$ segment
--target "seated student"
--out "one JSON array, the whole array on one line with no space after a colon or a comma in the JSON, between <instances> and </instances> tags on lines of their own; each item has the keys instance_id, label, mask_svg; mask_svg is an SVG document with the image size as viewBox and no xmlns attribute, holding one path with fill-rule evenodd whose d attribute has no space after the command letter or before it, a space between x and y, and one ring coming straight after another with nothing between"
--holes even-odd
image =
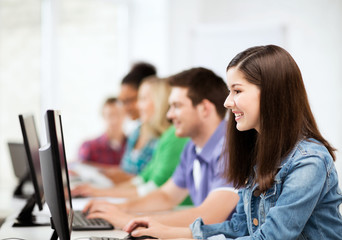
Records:
<instances>
[{"instance_id":1,"label":"seated student","mask_svg":"<svg viewBox=\"0 0 342 240\"><path fill-rule=\"evenodd\" d=\"M180 138L175 135L175 130L174 126L170 126L161 136L159 140L151 161L147 165L139 175L130 180L115 186L114 188L104 189L99 189L91 196L106 196L122 198L134 198L140 196L144 196L155 190L166 182L172 175L180 161L180 157L188 138ZM190 205L192 204L190 199L186 199L183 203L183 205Z\"/></svg>"},{"instance_id":2,"label":"seated student","mask_svg":"<svg viewBox=\"0 0 342 240\"><path fill-rule=\"evenodd\" d=\"M104 134L99 137L95 139L84 142L81 146L79 150L79 159L86 163L88 163L102 167L106 167L109 165L119 165L124 152L125 147L126 143L126 139L122 131L122 126L124 117L124 113L122 108L118 102L116 98L112 97L107 99L103 105L102 111L102 115L104 120L106 129Z\"/></svg>"},{"instance_id":3,"label":"seated student","mask_svg":"<svg viewBox=\"0 0 342 240\"><path fill-rule=\"evenodd\" d=\"M216 223L225 220L233 212L238 201L238 196L233 187L222 176L222 168L220 164L221 153L224 141L225 125L224 119L226 111L222 103L228 93L227 87L223 80L208 69L202 68L194 68L170 77L170 83L172 88L169 100L170 108L167 115L172 121L176 129L175 134L180 137L190 137L191 139L185 147L182 153L180 163L173 175L161 188L145 196L117 205L102 201L92 201L83 209L89 213L88 218L102 218L107 220L117 227L122 227L135 216L124 211L137 212L147 212L171 210L184 200L189 193L195 207L183 210L158 214L152 217L163 223L175 226L187 226L199 216L202 216L206 223Z\"/></svg>"},{"instance_id":4,"label":"seated student","mask_svg":"<svg viewBox=\"0 0 342 240\"><path fill-rule=\"evenodd\" d=\"M125 111L128 117L125 119L123 127L124 133L128 136L140 125L139 116L139 111L137 106L138 92L140 86L144 78L151 76L156 76L157 72L155 67L149 63L143 62L138 62L132 65L130 70L123 78L121 82L121 87L119 95L119 99L122 103Z\"/></svg>"},{"instance_id":5,"label":"seated student","mask_svg":"<svg viewBox=\"0 0 342 240\"><path fill-rule=\"evenodd\" d=\"M167 99L170 91L170 87L166 80L155 78L157 77L149 77L144 80L139 89L138 98L138 106L140 117L142 124L140 128L139 126L128 139L126 149L121 164L122 170L121 174L125 174L128 178L140 173L152 158L153 154L155 150L158 138L169 128L170 124L166 117L166 113L168 109ZM100 189L87 185L82 185L75 188L72 192L73 195L84 196L112 196L115 190L111 188L107 189Z\"/></svg>"},{"instance_id":6,"label":"seated student","mask_svg":"<svg viewBox=\"0 0 342 240\"><path fill-rule=\"evenodd\" d=\"M138 92L140 86L144 78L156 75L156 70L154 66L148 63L143 62L139 62L134 64L128 73L123 77L121 84L121 88L119 96L119 99L122 104L127 116L124 121L123 126L123 131L127 137L131 135L141 124L139 117L139 111L137 106ZM103 174L112 180L115 184L129 180L132 176L122 171L121 167L109 167L103 170Z\"/></svg>"},{"instance_id":7,"label":"seated student","mask_svg":"<svg viewBox=\"0 0 342 240\"><path fill-rule=\"evenodd\" d=\"M174 126L170 126L169 129L164 132L160 138L156 150L152 159L141 173L129 182L120 186L120 189L116 189L113 197L122 197L131 198L139 196L144 196L161 186L170 178L178 165L180 161L181 154L183 150L185 145L189 139L187 138L181 138L176 136L175 133L176 130ZM191 204L191 200L188 199L182 203L186 205Z\"/></svg>"},{"instance_id":8,"label":"seated student","mask_svg":"<svg viewBox=\"0 0 342 240\"><path fill-rule=\"evenodd\" d=\"M133 198L139 196L144 196L155 190L166 182L171 177L179 162L181 153L189 138L180 138L175 135L175 130L174 126L170 126L161 136L151 160L138 176L137 176L132 179L117 185L111 188L90 188L84 189L83 195L88 196L99 197L106 196L122 198ZM187 205L191 204L188 198L184 204Z\"/></svg>"},{"instance_id":9,"label":"seated student","mask_svg":"<svg viewBox=\"0 0 342 240\"><path fill-rule=\"evenodd\" d=\"M236 187L245 187L239 191L240 200L237 206L237 211L230 221L212 225L205 225L200 217L188 228L174 228L165 226L150 219L137 219L129 223L124 229L130 232L138 225L148 226L148 228L136 230L131 234L135 236L147 235L163 238L229 239L342 239L342 218L338 208L342 202L342 195L338 185L338 178L334 163L335 158L334 149L321 135L311 111L301 74L297 65L288 52L277 46L270 45L250 48L237 55L230 63L227 68L227 80L230 93L225 102L225 106L231 110L229 118L225 156L226 165L225 174L228 180L233 182Z\"/></svg>"},{"instance_id":10,"label":"seated student","mask_svg":"<svg viewBox=\"0 0 342 240\"><path fill-rule=\"evenodd\" d=\"M106 196L130 198L139 196L143 196L156 189L167 181L171 176L180 160L180 155L188 139L189 138L180 138L175 135L175 128L171 125L161 136L151 160L138 176L137 176L131 180L115 185L115 187L106 189L100 188L91 188L83 189L82 195L91 196ZM166 113L168 109L168 102L167 102L170 90L168 83L165 79L154 78L150 77L143 81L142 85L149 84L154 88L152 96L155 104L159 109L155 115L156 118L161 118L157 122L162 122L166 121ZM165 88L163 84L167 84Z\"/></svg>"}]
</instances>

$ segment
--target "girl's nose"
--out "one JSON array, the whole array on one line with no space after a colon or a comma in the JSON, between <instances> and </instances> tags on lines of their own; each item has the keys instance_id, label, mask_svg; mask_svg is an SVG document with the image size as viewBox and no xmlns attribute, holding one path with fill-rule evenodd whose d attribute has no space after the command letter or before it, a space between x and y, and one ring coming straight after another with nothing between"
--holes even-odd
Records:
<instances>
[{"instance_id":1,"label":"girl's nose","mask_svg":"<svg viewBox=\"0 0 342 240\"><path fill-rule=\"evenodd\" d=\"M234 102L232 97L231 94L229 94L226 99L224 103L224 107L228 109L230 109L234 106Z\"/></svg>"}]
</instances>

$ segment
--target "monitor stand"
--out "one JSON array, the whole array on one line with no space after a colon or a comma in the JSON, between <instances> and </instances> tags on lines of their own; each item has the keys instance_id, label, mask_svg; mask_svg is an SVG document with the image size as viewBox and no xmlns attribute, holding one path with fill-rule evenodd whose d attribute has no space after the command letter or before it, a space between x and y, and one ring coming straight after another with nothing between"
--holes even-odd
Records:
<instances>
[{"instance_id":1,"label":"monitor stand","mask_svg":"<svg viewBox=\"0 0 342 240\"><path fill-rule=\"evenodd\" d=\"M40 221L33 215L32 216L32 212L36 203L34 193L27 201L26 205L24 207L19 214L17 218L15 224L14 222L13 227L18 227L37 226L48 226L50 225L49 221L44 222Z\"/></svg>"},{"instance_id":2,"label":"monitor stand","mask_svg":"<svg viewBox=\"0 0 342 240\"><path fill-rule=\"evenodd\" d=\"M24 184L29 181L30 181L30 176L29 171L25 176L20 179L19 183L15 189L13 195L16 197L20 198L24 198L26 199L30 197L31 195L24 194L23 189Z\"/></svg>"},{"instance_id":3,"label":"monitor stand","mask_svg":"<svg viewBox=\"0 0 342 240\"><path fill-rule=\"evenodd\" d=\"M50 239L51 240L58 240L58 235L56 230L54 229L53 233Z\"/></svg>"}]
</instances>

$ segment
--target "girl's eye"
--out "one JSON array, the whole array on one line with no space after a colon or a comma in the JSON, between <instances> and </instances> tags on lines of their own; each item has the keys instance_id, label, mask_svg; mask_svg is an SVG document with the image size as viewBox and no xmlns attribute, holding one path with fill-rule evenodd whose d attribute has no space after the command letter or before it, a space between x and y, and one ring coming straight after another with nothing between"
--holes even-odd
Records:
<instances>
[{"instance_id":1,"label":"girl's eye","mask_svg":"<svg viewBox=\"0 0 342 240\"><path fill-rule=\"evenodd\" d=\"M240 90L235 90L233 91L237 94L241 92Z\"/></svg>"}]
</instances>

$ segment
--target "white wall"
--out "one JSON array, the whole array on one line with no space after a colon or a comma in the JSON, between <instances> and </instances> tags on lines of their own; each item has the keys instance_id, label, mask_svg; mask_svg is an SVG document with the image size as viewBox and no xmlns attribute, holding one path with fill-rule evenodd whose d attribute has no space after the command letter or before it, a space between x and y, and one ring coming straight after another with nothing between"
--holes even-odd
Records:
<instances>
[{"instance_id":1,"label":"white wall","mask_svg":"<svg viewBox=\"0 0 342 240\"><path fill-rule=\"evenodd\" d=\"M21 139L16 120L16 114L25 110L34 112L38 119L42 117L41 104L50 103L62 110L67 148L70 157L74 157L81 139L94 134L101 130L101 119L97 112L105 95L117 93L119 81L131 63L137 60L146 60L156 65L161 76L166 76L196 65L210 66L219 74L224 76L224 69L233 55L239 52L244 45L238 45L231 39L249 38L244 44L262 44L263 39L282 45L292 54L302 71L313 111L323 135L338 149L342 150L342 114L340 110L342 106L342 95L338 92L342 87L342 70L340 66L342 59L342 2L338 0L241 0L123 0L86 0L62 1L61 9L65 8L69 11L80 9L75 15L71 11L56 17L65 21L56 31L59 43L55 50L58 54L56 66L56 86L61 88L55 102L47 96L40 97L40 88L48 88L43 84L39 85L40 71L40 19L35 17L39 11L39 0L0 0L0 130L1 134L0 153L0 177L6 179L12 176L5 141L10 138ZM126 22L122 25L114 23L116 11L112 5L123 5L121 13ZM338 152L337 168L342 182L342 154ZM219 46L202 45L204 39L220 42ZM228 33L235 35L227 40L226 48L222 48ZM119 39L112 30L119 26ZM93 11L83 7L84 3L93 6ZM16 92L16 86L23 86L20 92ZM123 48L115 49L116 42ZM9 96L14 96L14 100L9 101ZM20 6L27 7L25 12ZM41 118L38 126L41 130ZM67 20L72 24L67 27ZM123 56L118 61L116 56ZM42 109L49 107L45 104ZM266 34L259 34L266 30ZM218 36L219 40L212 38Z\"/></svg>"},{"instance_id":2,"label":"white wall","mask_svg":"<svg viewBox=\"0 0 342 240\"><path fill-rule=\"evenodd\" d=\"M14 181L12 166L10 165L7 141L22 141L22 137L19 123L18 114L32 113L38 115L40 108L40 17L40 4L39 0L33 0L23 1L19 0L9 1L0 0L0 5L0 182L6 183L5 185L15 184Z\"/></svg>"}]
</instances>

